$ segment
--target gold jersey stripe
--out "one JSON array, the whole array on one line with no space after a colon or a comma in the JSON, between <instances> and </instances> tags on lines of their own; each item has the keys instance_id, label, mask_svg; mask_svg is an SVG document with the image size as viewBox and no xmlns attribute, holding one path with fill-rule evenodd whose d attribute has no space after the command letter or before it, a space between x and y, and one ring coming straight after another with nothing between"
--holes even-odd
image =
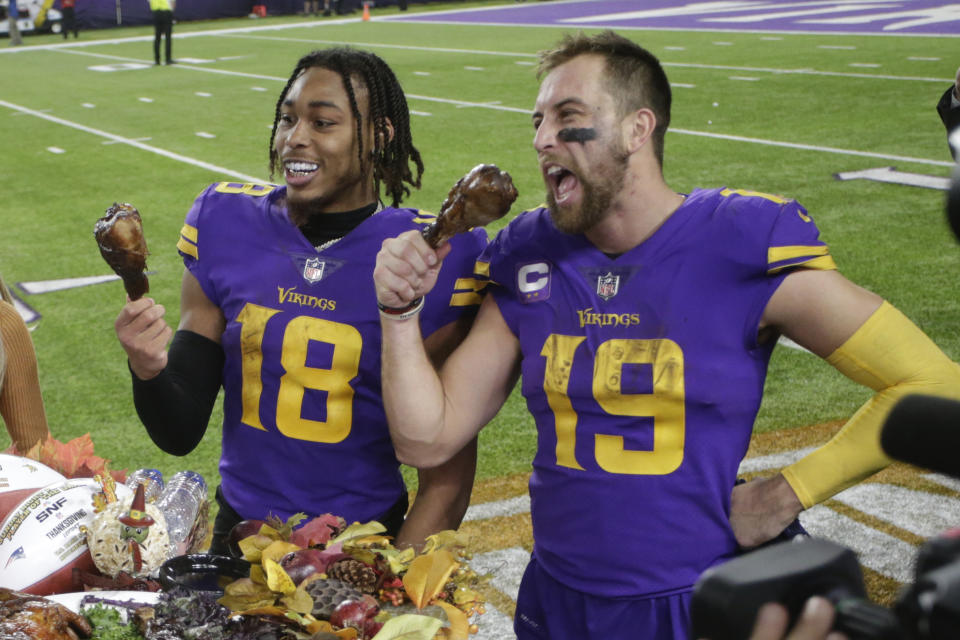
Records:
<instances>
[{"instance_id":1,"label":"gold jersey stripe","mask_svg":"<svg viewBox=\"0 0 960 640\"><path fill-rule=\"evenodd\" d=\"M197 245L192 243L188 239L181 235L176 248L185 254L192 256L195 260L199 260L198 253L198 249Z\"/></svg>"},{"instance_id":2,"label":"gold jersey stripe","mask_svg":"<svg viewBox=\"0 0 960 640\"><path fill-rule=\"evenodd\" d=\"M188 224L184 224L180 231L180 235L191 242L196 244L198 239L198 233L197 228L192 226Z\"/></svg>"},{"instance_id":3,"label":"gold jersey stripe","mask_svg":"<svg viewBox=\"0 0 960 640\"><path fill-rule=\"evenodd\" d=\"M419 224L430 224L436 221L436 217L414 217L412 222Z\"/></svg>"},{"instance_id":4,"label":"gold jersey stripe","mask_svg":"<svg viewBox=\"0 0 960 640\"><path fill-rule=\"evenodd\" d=\"M813 258L775 267L768 270L768 274L774 274L785 269L801 266L805 268L820 270L836 270L837 267L831 255L829 255Z\"/></svg>"},{"instance_id":5,"label":"gold jersey stripe","mask_svg":"<svg viewBox=\"0 0 960 640\"><path fill-rule=\"evenodd\" d=\"M821 256L829 254L829 248L825 245L796 245L794 246L788 246L772 247L768 248L768 264L797 258L807 256Z\"/></svg>"},{"instance_id":6,"label":"gold jersey stripe","mask_svg":"<svg viewBox=\"0 0 960 640\"><path fill-rule=\"evenodd\" d=\"M490 272L490 263L486 261L479 261L479 260L475 262L474 273L479 276L489 278Z\"/></svg>"},{"instance_id":7,"label":"gold jersey stripe","mask_svg":"<svg viewBox=\"0 0 960 640\"><path fill-rule=\"evenodd\" d=\"M463 292L459 293L455 293L451 296L450 307L463 306L474 306L479 305L482 301L482 297L479 293L473 292Z\"/></svg>"}]
</instances>

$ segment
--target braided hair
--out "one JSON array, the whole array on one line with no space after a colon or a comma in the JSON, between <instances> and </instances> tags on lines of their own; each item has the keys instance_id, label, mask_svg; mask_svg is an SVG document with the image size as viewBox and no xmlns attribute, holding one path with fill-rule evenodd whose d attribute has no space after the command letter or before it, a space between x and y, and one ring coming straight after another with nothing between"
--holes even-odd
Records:
<instances>
[{"instance_id":1,"label":"braided hair","mask_svg":"<svg viewBox=\"0 0 960 640\"><path fill-rule=\"evenodd\" d=\"M404 183L419 189L424 168L419 151L413 146L408 108L404 93L392 69L377 55L347 47L336 47L311 52L299 60L277 101L269 151L271 177L282 170L279 155L274 146L275 138L283 104L292 85L305 70L315 67L327 69L340 74L356 124L358 152L361 170L365 172L369 166L368 159L372 159L375 192L379 195L381 182L394 207L411 191ZM374 125L373 150L365 155L363 145L363 118L360 113L352 80L365 84L368 93L369 115ZM388 119L393 128L392 140L387 129ZM416 166L416 176L411 172L410 162Z\"/></svg>"}]
</instances>

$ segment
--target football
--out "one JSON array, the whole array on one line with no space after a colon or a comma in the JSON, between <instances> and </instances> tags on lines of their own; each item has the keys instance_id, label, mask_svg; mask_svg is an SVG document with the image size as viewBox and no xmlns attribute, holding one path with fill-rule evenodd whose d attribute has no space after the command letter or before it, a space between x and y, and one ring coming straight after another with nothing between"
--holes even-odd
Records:
<instances>
[{"instance_id":1,"label":"football","mask_svg":"<svg viewBox=\"0 0 960 640\"><path fill-rule=\"evenodd\" d=\"M24 499L38 489L48 485L66 480L64 476L43 464L28 458L6 454L0 454L0 522Z\"/></svg>"},{"instance_id":2,"label":"football","mask_svg":"<svg viewBox=\"0 0 960 640\"><path fill-rule=\"evenodd\" d=\"M9 512L0 525L0 586L37 595L48 595L73 591L72 570L76 568L88 571L95 571L83 528L90 528L94 517L93 496L101 491L100 484L91 479L78 478L49 485L34 491ZM116 485L117 499L128 501L133 493L123 485Z\"/></svg>"}]
</instances>

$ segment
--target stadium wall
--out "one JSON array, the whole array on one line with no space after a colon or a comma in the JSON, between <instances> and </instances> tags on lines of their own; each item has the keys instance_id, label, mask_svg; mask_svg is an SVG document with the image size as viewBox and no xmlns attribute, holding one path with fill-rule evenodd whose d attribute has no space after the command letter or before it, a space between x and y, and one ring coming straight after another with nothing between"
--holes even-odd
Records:
<instances>
[{"instance_id":1,"label":"stadium wall","mask_svg":"<svg viewBox=\"0 0 960 640\"><path fill-rule=\"evenodd\" d=\"M179 21L204 20L226 18L246 17L252 13L254 5L265 5L267 15L291 15L303 11L303 0L183 0L175 4L174 18ZM76 17L81 29L98 29L114 27L120 25L127 26L151 24L152 18L148 0L82 0L76 4ZM353 9L361 5L360 0L343 0L343 7ZM375 0L376 5L387 6L396 4L396 0ZM411 4L415 3L432 2L441 0L411 0ZM54 5L59 9L60 1Z\"/></svg>"}]
</instances>

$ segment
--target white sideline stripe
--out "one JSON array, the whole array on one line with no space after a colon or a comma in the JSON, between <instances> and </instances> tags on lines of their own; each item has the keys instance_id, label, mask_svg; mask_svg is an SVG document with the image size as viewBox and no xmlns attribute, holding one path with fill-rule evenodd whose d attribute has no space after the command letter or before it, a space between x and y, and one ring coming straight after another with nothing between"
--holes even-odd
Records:
<instances>
[{"instance_id":1,"label":"white sideline stripe","mask_svg":"<svg viewBox=\"0 0 960 640\"><path fill-rule=\"evenodd\" d=\"M938 535L946 530L960 525L960 499L918 491L895 485L874 483L864 483L850 488L836 495L834 499L917 535L927 538Z\"/></svg>"},{"instance_id":2,"label":"white sideline stripe","mask_svg":"<svg viewBox=\"0 0 960 640\"><path fill-rule=\"evenodd\" d=\"M129 145L148 152L224 175L241 179L247 182L266 183L263 179L248 175L180 154L162 149L127 138L47 114L2 100L0 100L0 105L17 112L37 117L45 120L117 142Z\"/></svg>"},{"instance_id":3,"label":"white sideline stripe","mask_svg":"<svg viewBox=\"0 0 960 640\"><path fill-rule=\"evenodd\" d=\"M737 474L743 474L774 469L780 469L800 459L817 448L815 447L808 447L799 449L761 456L747 458L742 461Z\"/></svg>"},{"instance_id":4,"label":"white sideline stripe","mask_svg":"<svg viewBox=\"0 0 960 640\"><path fill-rule=\"evenodd\" d=\"M521 547L517 546L475 555L470 562L471 568L480 575L490 574L491 578L490 585L516 601L522 576L530 557L530 553ZM512 624L509 633L496 636L491 636L499 639L512 637ZM486 614L482 619L481 632L486 624Z\"/></svg>"},{"instance_id":5,"label":"white sideline stripe","mask_svg":"<svg viewBox=\"0 0 960 640\"><path fill-rule=\"evenodd\" d=\"M811 535L827 539L853 549L863 565L885 576L902 583L910 582L913 578L913 563L917 550L914 546L840 514L822 505L817 505L801 513L800 521Z\"/></svg>"},{"instance_id":6,"label":"white sideline stripe","mask_svg":"<svg viewBox=\"0 0 960 640\"><path fill-rule=\"evenodd\" d=\"M483 520L497 517L508 516L523 513L528 513L530 510L530 499L529 494L525 494L516 497L498 501L477 504L469 507L464 517L463 521Z\"/></svg>"},{"instance_id":7,"label":"white sideline stripe","mask_svg":"<svg viewBox=\"0 0 960 640\"><path fill-rule=\"evenodd\" d=\"M120 279L118 275L107 275L71 278L40 281L29 281L17 283L20 289L29 295L46 293L56 291L101 283Z\"/></svg>"},{"instance_id":8,"label":"white sideline stripe","mask_svg":"<svg viewBox=\"0 0 960 640\"><path fill-rule=\"evenodd\" d=\"M470 636L471 640L502 640L513 637L513 622L512 618L501 612L490 603L485 603L485 613L479 618L478 623L479 630L477 634ZM512 598L515 602L517 594L513 594Z\"/></svg>"},{"instance_id":9,"label":"white sideline stripe","mask_svg":"<svg viewBox=\"0 0 960 640\"><path fill-rule=\"evenodd\" d=\"M928 473L921 476L925 479L950 489L960 492L960 480L944 475L936 473ZM960 526L960 522L958 522L956 526Z\"/></svg>"},{"instance_id":10,"label":"white sideline stripe","mask_svg":"<svg viewBox=\"0 0 960 640\"><path fill-rule=\"evenodd\" d=\"M733 135L712 133L675 128L667 130L669 132L741 142L746 142L765 145L828 153L895 160L905 162L938 166L953 167L955 163L951 162L885 154L804 144L769 140Z\"/></svg>"}]
</instances>

